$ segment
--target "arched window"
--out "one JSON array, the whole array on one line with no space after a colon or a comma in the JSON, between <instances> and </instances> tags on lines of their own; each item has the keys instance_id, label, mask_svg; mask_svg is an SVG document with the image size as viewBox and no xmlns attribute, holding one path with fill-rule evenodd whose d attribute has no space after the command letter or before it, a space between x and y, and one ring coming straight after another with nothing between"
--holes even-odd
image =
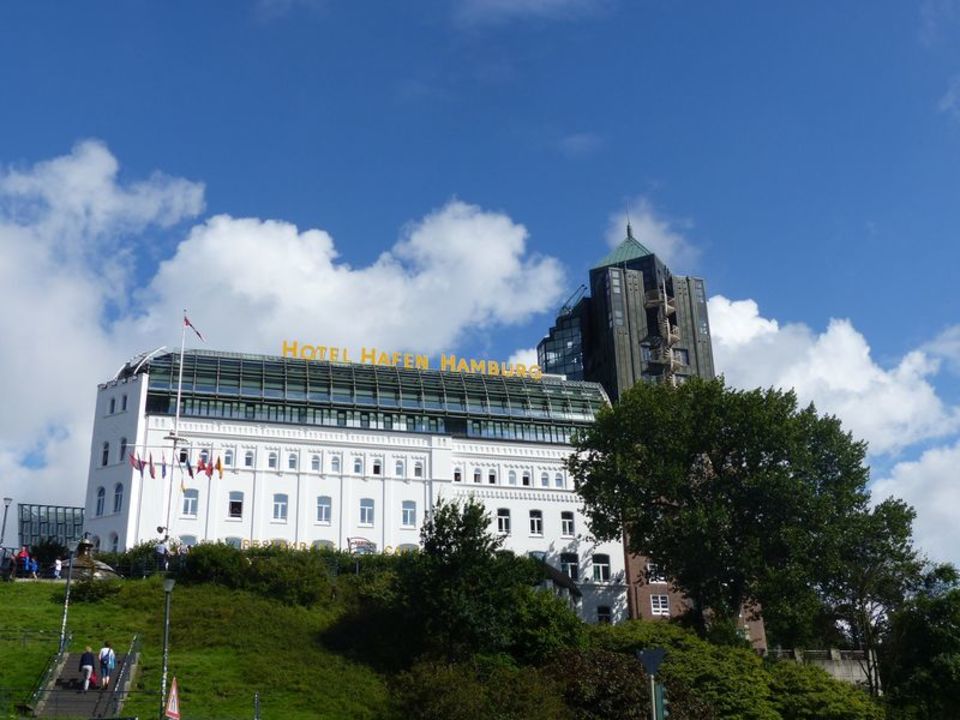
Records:
<instances>
[{"instance_id":1,"label":"arched window","mask_svg":"<svg viewBox=\"0 0 960 720\"><path fill-rule=\"evenodd\" d=\"M226 449L224 453L224 466L232 467L234 463L234 451L231 449Z\"/></svg>"},{"instance_id":2,"label":"arched window","mask_svg":"<svg viewBox=\"0 0 960 720\"><path fill-rule=\"evenodd\" d=\"M251 449L245 452L244 463L244 467L254 467L254 453Z\"/></svg>"},{"instance_id":3,"label":"arched window","mask_svg":"<svg viewBox=\"0 0 960 720\"><path fill-rule=\"evenodd\" d=\"M199 455L199 459L205 466L209 460L210 454L208 449L205 448L200 451Z\"/></svg>"},{"instance_id":4,"label":"arched window","mask_svg":"<svg viewBox=\"0 0 960 720\"><path fill-rule=\"evenodd\" d=\"M287 521L288 496L285 494L278 493L273 495L273 520L284 521Z\"/></svg>"},{"instance_id":5,"label":"arched window","mask_svg":"<svg viewBox=\"0 0 960 720\"><path fill-rule=\"evenodd\" d=\"M543 472L540 479L541 481L541 486L544 487L548 487L549 485L549 478L548 473L544 472Z\"/></svg>"},{"instance_id":6,"label":"arched window","mask_svg":"<svg viewBox=\"0 0 960 720\"><path fill-rule=\"evenodd\" d=\"M120 445L119 456L118 461L122 463L126 459L127 455L127 445L128 445L126 436L120 439Z\"/></svg>"},{"instance_id":7,"label":"arched window","mask_svg":"<svg viewBox=\"0 0 960 720\"><path fill-rule=\"evenodd\" d=\"M288 470L297 470L297 455L294 453L290 453L288 456Z\"/></svg>"},{"instance_id":8,"label":"arched window","mask_svg":"<svg viewBox=\"0 0 960 720\"><path fill-rule=\"evenodd\" d=\"M560 473L555 474L555 488L564 488L564 476Z\"/></svg>"},{"instance_id":9,"label":"arched window","mask_svg":"<svg viewBox=\"0 0 960 720\"><path fill-rule=\"evenodd\" d=\"M453 478L454 482L462 482L462 471L460 467L454 469L454 474Z\"/></svg>"},{"instance_id":10,"label":"arched window","mask_svg":"<svg viewBox=\"0 0 960 720\"><path fill-rule=\"evenodd\" d=\"M121 411L126 411L127 409L127 396L128 395L124 394L121 399Z\"/></svg>"},{"instance_id":11,"label":"arched window","mask_svg":"<svg viewBox=\"0 0 960 720\"><path fill-rule=\"evenodd\" d=\"M109 544L110 552L117 553L119 549L119 540L117 532L111 532L109 536Z\"/></svg>"},{"instance_id":12,"label":"arched window","mask_svg":"<svg viewBox=\"0 0 960 720\"><path fill-rule=\"evenodd\" d=\"M529 487L531 484L531 476L528 471L524 471L522 475L522 485Z\"/></svg>"},{"instance_id":13,"label":"arched window","mask_svg":"<svg viewBox=\"0 0 960 720\"><path fill-rule=\"evenodd\" d=\"M268 456L268 467L271 469L276 469L278 466L278 454L275 452L270 452Z\"/></svg>"},{"instance_id":14,"label":"arched window","mask_svg":"<svg viewBox=\"0 0 960 720\"><path fill-rule=\"evenodd\" d=\"M318 473L321 469L321 458L319 454L314 454L311 458L311 470Z\"/></svg>"},{"instance_id":15,"label":"arched window","mask_svg":"<svg viewBox=\"0 0 960 720\"><path fill-rule=\"evenodd\" d=\"M517 481L516 471L511 470L508 474L508 483L511 485L516 485Z\"/></svg>"},{"instance_id":16,"label":"arched window","mask_svg":"<svg viewBox=\"0 0 960 720\"><path fill-rule=\"evenodd\" d=\"M99 487L96 494L96 499L95 516L99 517L104 514L105 506L105 488Z\"/></svg>"},{"instance_id":17,"label":"arched window","mask_svg":"<svg viewBox=\"0 0 960 720\"><path fill-rule=\"evenodd\" d=\"M102 466L108 465L109 461L109 442L104 442L102 446Z\"/></svg>"},{"instance_id":18,"label":"arched window","mask_svg":"<svg viewBox=\"0 0 960 720\"><path fill-rule=\"evenodd\" d=\"M111 397L109 401L109 414L113 414L115 412L116 404L116 399L112 397Z\"/></svg>"},{"instance_id":19,"label":"arched window","mask_svg":"<svg viewBox=\"0 0 960 720\"><path fill-rule=\"evenodd\" d=\"M478 484L482 482L482 472L479 468L475 468L473 475L473 482Z\"/></svg>"},{"instance_id":20,"label":"arched window","mask_svg":"<svg viewBox=\"0 0 960 720\"><path fill-rule=\"evenodd\" d=\"M117 483L114 488L113 505L113 512L118 514L122 510L124 490L122 483Z\"/></svg>"},{"instance_id":21,"label":"arched window","mask_svg":"<svg viewBox=\"0 0 960 720\"><path fill-rule=\"evenodd\" d=\"M397 460L395 467L395 473L396 477L400 478L404 477L405 471L404 462L401 460Z\"/></svg>"},{"instance_id":22,"label":"arched window","mask_svg":"<svg viewBox=\"0 0 960 720\"><path fill-rule=\"evenodd\" d=\"M198 513L198 503L199 491L196 489L189 489L183 492L182 514L185 516L196 517Z\"/></svg>"},{"instance_id":23,"label":"arched window","mask_svg":"<svg viewBox=\"0 0 960 720\"><path fill-rule=\"evenodd\" d=\"M489 469L488 474L488 484L497 484L497 474L495 469Z\"/></svg>"},{"instance_id":24,"label":"arched window","mask_svg":"<svg viewBox=\"0 0 960 720\"><path fill-rule=\"evenodd\" d=\"M372 465L372 469L373 475L378 476L382 474L382 463L380 459L375 459Z\"/></svg>"},{"instance_id":25,"label":"arched window","mask_svg":"<svg viewBox=\"0 0 960 720\"><path fill-rule=\"evenodd\" d=\"M341 458L338 456L333 456L331 460L331 466L332 472L337 473L341 473Z\"/></svg>"},{"instance_id":26,"label":"arched window","mask_svg":"<svg viewBox=\"0 0 960 720\"><path fill-rule=\"evenodd\" d=\"M414 477L419 478L423 478L424 469L422 461L417 461L414 466Z\"/></svg>"},{"instance_id":27,"label":"arched window","mask_svg":"<svg viewBox=\"0 0 960 720\"><path fill-rule=\"evenodd\" d=\"M353 471L356 474L363 474L363 464L362 459L358 458L354 458Z\"/></svg>"}]
</instances>

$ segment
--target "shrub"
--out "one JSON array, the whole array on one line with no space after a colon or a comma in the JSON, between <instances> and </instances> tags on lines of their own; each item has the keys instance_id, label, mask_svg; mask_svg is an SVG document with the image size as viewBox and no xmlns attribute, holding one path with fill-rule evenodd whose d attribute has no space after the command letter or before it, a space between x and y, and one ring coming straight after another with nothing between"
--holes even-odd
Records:
<instances>
[{"instance_id":1,"label":"shrub","mask_svg":"<svg viewBox=\"0 0 960 720\"><path fill-rule=\"evenodd\" d=\"M72 601L78 602L96 603L119 593L121 589L120 583L115 580L96 580L86 577L74 583L71 589L71 593L70 597Z\"/></svg>"},{"instance_id":2,"label":"shrub","mask_svg":"<svg viewBox=\"0 0 960 720\"><path fill-rule=\"evenodd\" d=\"M784 720L880 720L882 712L864 691L848 683L832 679L822 668L788 661L773 663L769 668L773 703Z\"/></svg>"}]
</instances>

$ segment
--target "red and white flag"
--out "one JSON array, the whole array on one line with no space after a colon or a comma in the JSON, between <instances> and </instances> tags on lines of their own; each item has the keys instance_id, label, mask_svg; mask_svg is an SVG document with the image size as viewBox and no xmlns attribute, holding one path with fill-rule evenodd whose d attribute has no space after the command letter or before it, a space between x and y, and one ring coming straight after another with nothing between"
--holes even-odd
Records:
<instances>
[{"instance_id":1,"label":"red and white flag","mask_svg":"<svg viewBox=\"0 0 960 720\"><path fill-rule=\"evenodd\" d=\"M184 325L191 328L202 342L206 342L203 336L197 328L193 325L184 311Z\"/></svg>"}]
</instances>

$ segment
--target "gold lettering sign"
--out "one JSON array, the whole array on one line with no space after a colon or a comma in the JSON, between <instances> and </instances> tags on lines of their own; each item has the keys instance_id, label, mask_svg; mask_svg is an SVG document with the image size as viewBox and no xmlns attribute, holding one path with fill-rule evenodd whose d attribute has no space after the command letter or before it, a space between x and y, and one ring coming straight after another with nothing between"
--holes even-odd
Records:
<instances>
[{"instance_id":1,"label":"gold lettering sign","mask_svg":"<svg viewBox=\"0 0 960 720\"><path fill-rule=\"evenodd\" d=\"M526 365L522 363L499 362L494 360L473 359L458 357L453 354L440 353L439 368L443 372L474 374L483 374L491 376L516 377L538 380L542 379L542 369L537 365ZM350 363L355 355L351 354L348 348L304 343L297 341L283 340L281 356L300 359ZM427 355L410 353L390 352L374 347L362 347L359 356L359 363L363 364L420 369L431 369L430 359Z\"/></svg>"}]
</instances>

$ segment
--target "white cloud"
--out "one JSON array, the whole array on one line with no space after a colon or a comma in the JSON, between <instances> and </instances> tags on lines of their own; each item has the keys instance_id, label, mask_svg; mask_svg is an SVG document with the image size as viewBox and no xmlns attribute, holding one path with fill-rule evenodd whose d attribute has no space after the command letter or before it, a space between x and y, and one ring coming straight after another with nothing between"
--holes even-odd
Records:
<instances>
[{"instance_id":1,"label":"white cloud","mask_svg":"<svg viewBox=\"0 0 960 720\"><path fill-rule=\"evenodd\" d=\"M953 78L945 93L940 99L938 103L938 108L940 111L948 114L956 120L960 120L960 75Z\"/></svg>"},{"instance_id":2,"label":"white cloud","mask_svg":"<svg viewBox=\"0 0 960 720\"><path fill-rule=\"evenodd\" d=\"M493 24L523 18L535 18L567 20L579 17L596 11L607 4L606 0L458 0L455 4L455 17L462 25L476 25Z\"/></svg>"},{"instance_id":3,"label":"white cloud","mask_svg":"<svg viewBox=\"0 0 960 720\"><path fill-rule=\"evenodd\" d=\"M561 138L559 142L559 148L561 153L568 158L578 158L592 155L602 148L603 144L603 140L598 134L590 132L581 132L567 135Z\"/></svg>"},{"instance_id":4,"label":"white cloud","mask_svg":"<svg viewBox=\"0 0 960 720\"><path fill-rule=\"evenodd\" d=\"M648 199L641 196L630 202L626 210L614 213L610 216L606 238L609 245L614 248L624 240L628 219L632 228L634 237L642 244L657 255L675 272L680 273L689 272L696 264L701 252L682 235L681 230L688 230L693 224L688 220L670 220L659 216Z\"/></svg>"},{"instance_id":5,"label":"white cloud","mask_svg":"<svg viewBox=\"0 0 960 720\"><path fill-rule=\"evenodd\" d=\"M914 507L917 512L915 527L915 538L918 546L935 561L960 562L960 465L960 442L950 445L925 451L918 460L900 463L894 466L888 476L877 481L872 488L874 500L879 501L891 495L901 498Z\"/></svg>"},{"instance_id":6,"label":"white cloud","mask_svg":"<svg viewBox=\"0 0 960 720\"><path fill-rule=\"evenodd\" d=\"M871 454L895 453L916 442L948 435L956 431L960 422L960 411L945 405L928 379L938 371L938 361L923 351L908 352L893 368L882 368L871 358L869 344L848 320L832 319L824 332L818 333L799 322L783 325L761 316L755 301L732 301L722 296L713 296L708 302L717 368L732 386L746 388L771 386L795 390L802 403L814 402L819 411L837 415L855 436L869 441Z\"/></svg>"},{"instance_id":7,"label":"white cloud","mask_svg":"<svg viewBox=\"0 0 960 720\"><path fill-rule=\"evenodd\" d=\"M518 349L510 356L507 362L514 365L521 363L528 367L538 364L538 359L537 350L534 346L533 348Z\"/></svg>"},{"instance_id":8,"label":"white cloud","mask_svg":"<svg viewBox=\"0 0 960 720\"><path fill-rule=\"evenodd\" d=\"M169 227L198 214L203 209L203 186L157 174L144 181L125 183L118 180L118 162L102 143L80 143L70 154L28 168L0 172L0 278L6 298L0 309L0 334L8 351L0 355L0 388L9 411L0 416L0 471L5 493L22 502L78 503L82 498L88 467L96 384L109 378L123 361L147 348L177 344L181 309L186 306L211 348L276 353L284 339L352 347L375 345L389 350L454 351L458 340L467 330L520 322L557 304L565 283L557 260L528 253L526 229L505 215L454 200L403 229L398 241L371 265L354 268L340 260L332 237L322 230L300 230L290 223L219 215L194 226L142 290L130 292L136 251L152 228Z\"/></svg>"},{"instance_id":9,"label":"white cloud","mask_svg":"<svg viewBox=\"0 0 960 720\"><path fill-rule=\"evenodd\" d=\"M947 328L939 334L936 338L925 345L923 349L933 355L937 356L946 360L950 368L955 372L960 373L960 323Z\"/></svg>"}]
</instances>

